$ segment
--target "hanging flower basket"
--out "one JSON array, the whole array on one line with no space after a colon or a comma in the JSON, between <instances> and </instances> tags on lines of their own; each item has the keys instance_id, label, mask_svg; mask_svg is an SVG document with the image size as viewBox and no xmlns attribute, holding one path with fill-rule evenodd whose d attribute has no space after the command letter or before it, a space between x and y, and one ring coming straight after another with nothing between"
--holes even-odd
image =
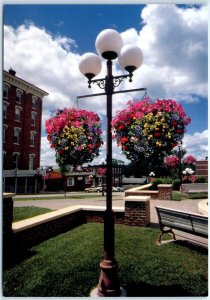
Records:
<instances>
[{"instance_id":1,"label":"hanging flower basket","mask_svg":"<svg viewBox=\"0 0 210 300\"><path fill-rule=\"evenodd\" d=\"M101 137L102 131L100 125L100 119L98 115L92 112L84 110L72 108L64 108L64 110L60 110L56 112L55 116L47 120L45 125L47 133L47 138L50 144L51 148L54 148L56 152L56 161L59 166L68 165L82 165L83 163L90 162L97 156L99 155L99 149L103 142Z\"/></svg>"},{"instance_id":2,"label":"hanging flower basket","mask_svg":"<svg viewBox=\"0 0 210 300\"><path fill-rule=\"evenodd\" d=\"M160 100L158 99L153 102L148 97L143 100L138 102L129 101L126 109L117 112L116 116L113 120L113 124L114 134L113 138L117 141L117 145L121 147L123 152L127 158L135 161L141 159L149 159L157 157L158 155L162 155L170 154L170 152L182 139L186 130L186 126L191 122L191 118L187 117L181 105L173 100Z\"/></svg>"},{"instance_id":3,"label":"hanging flower basket","mask_svg":"<svg viewBox=\"0 0 210 300\"><path fill-rule=\"evenodd\" d=\"M164 162L165 166L172 169L174 168L178 168L180 164L180 160L179 157L178 157L175 155L172 155L165 157Z\"/></svg>"}]
</instances>

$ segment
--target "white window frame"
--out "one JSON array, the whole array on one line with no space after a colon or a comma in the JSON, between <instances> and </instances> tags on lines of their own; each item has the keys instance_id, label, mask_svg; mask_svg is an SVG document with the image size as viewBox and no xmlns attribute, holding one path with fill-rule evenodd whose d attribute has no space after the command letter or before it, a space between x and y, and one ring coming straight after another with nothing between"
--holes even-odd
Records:
<instances>
[{"instance_id":1,"label":"white window frame","mask_svg":"<svg viewBox=\"0 0 210 300\"><path fill-rule=\"evenodd\" d=\"M75 181L74 177L67 177L67 186L69 187L70 186L74 186L75 185Z\"/></svg>"},{"instance_id":2,"label":"white window frame","mask_svg":"<svg viewBox=\"0 0 210 300\"><path fill-rule=\"evenodd\" d=\"M16 101L17 103L21 103L21 99L23 92L22 90L17 89L16 92Z\"/></svg>"},{"instance_id":3,"label":"white window frame","mask_svg":"<svg viewBox=\"0 0 210 300\"><path fill-rule=\"evenodd\" d=\"M9 104L7 101L4 101L3 104L3 118L7 118L7 111Z\"/></svg>"},{"instance_id":4,"label":"white window frame","mask_svg":"<svg viewBox=\"0 0 210 300\"><path fill-rule=\"evenodd\" d=\"M15 169L19 168L18 167L18 162L20 153L18 152L13 152L13 163L15 166L14 170Z\"/></svg>"},{"instance_id":5,"label":"white window frame","mask_svg":"<svg viewBox=\"0 0 210 300\"><path fill-rule=\"evenodd\" d=\"M31 125L34 126L36 125L36 117L37 113L32 111L31 114Z\"/></svg>"},{"instance_id":6,"label":"white window frame","mask_svg":"<svg viewBox=\"0 0 210 300\"><path fill-rule=\"evenodd\" d=\"M4 124L3 127L3 143L7 142L6 141L6 131L8 127L8 125Z\"/></svg>"},{"instance_id":7,"label":"white window frame","mask_svg":"<svg viewBox=\"0 0 210 300\"><path fill-rule=\"evenodd\" d=\"M85 185L90 184L90 180L89 176L85 176Z\"/></svg>"},{"instance_id":8,"label":"white window frame","mask_svg":"<svg viewBox=\"0 0 210 300\"><path fill-rule=\"evenodd\" d=\"M34 131L30 131L30 147L34 147L35 145L35 140L36 132Z\"/></svg>"},{"instance_id":9,"label":"white window frame","mask_svg":"<svg viewBox=\"0 0 210 300\"><path fill-rule=\"evenodd\" d=\"M36 109L37 107L37 102L38 98L36 96L32 96L32 102L31 106L32 104L32 109Z\"/></svg>"},{"instance_id":10,"label":"white window frame","mask_svg":"<svg viewBox=\"0 0 210 300\"><path fill-rule=\"evenodd\" d=\"M29 170L33 170L34 168L35 154L29 154Z\"/></svg>"},{"instance_id":11,"label":"white window frame","mask_svg":"<svg viewBox=\"0 0 210 300\"><path fill-rule=\"evenodd\" d=\"M3 85L3 98L9 99L8 98L8 94L10 86L11 85L9 85L5 83Z\"/></svg>"},{"instance_id":12,"label":"white window frame","mask_svg":"<svg viewBox=\"0 0 210 300\"><path fill-rule=\"evenodd\" d=\"M17 127L14 127L14 132L13 143L15 144L19 144L20 136L20 134L21 128ZM18 140L15 140L16 139Z\"/></svg>"},{"instance_id":13,"label":"white window frame","mask_svg":"<svg viewBox=\"0 0 210 300\"><path fill-rule=\"evenodd\" d=\"M22 108L18 106L15 106L15 121L16 121L20 122L21 118L21 112Z\"/></svg>"}]
</instances>

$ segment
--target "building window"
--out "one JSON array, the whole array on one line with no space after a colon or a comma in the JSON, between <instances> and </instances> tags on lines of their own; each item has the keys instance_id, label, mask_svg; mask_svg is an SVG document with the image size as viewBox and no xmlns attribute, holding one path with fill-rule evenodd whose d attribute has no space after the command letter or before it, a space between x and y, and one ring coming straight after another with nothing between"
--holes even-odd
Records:
<instances>
[{"instance_id":1,"label":"building window","mask_svg":"<svg viewBox=\"0 0 210 300\"><path fill-rule=\"evenodd\" d=\"M3 125L3 141L5 144L6 140L6 131L8 126L7 125Z\"/></svg>"},{"instance_id":2,"label":"building window","mask_svg":"<svg viewBox=\"0 0 210 300\"><path fill-rule=\"evenodd\" d=\"M90 180L89 176L85 176L85 185L90 184Z\"/></svg>"},{"instance_id":3,"label":"building window","mask_svg":"<svg viewBox=\"0 0 210 300\"><path fill-rule=\"evenodd\" d=\"M21 103L22 91L20 90L16 90L16 102Z\"/></svg>"},{"instance_id":4,"label":"building window","mask_svg":"<svg viewBox=\"0 0 210 300\"><path fill-rule=\"evenodd\" d=\"M35 154L29 154L29 170L33 170L34 168L34 166Z\"/></svg>"},{"instance_id":5,"label":"building window","mask_svg":"<svg viewBox=\"0 0 210 300\"><path fill-rule=\"evenodd\" d=\"M33 96L32 97L32 108L35 109L36 109L37 99L37 97Z\"/></svg>"},{"instance_id":6,"label":"building window","mask_svg":"<svg viewBox=\"0 0 210 300\"><path fill-rule=\"evenodd\" d=\"M21 108L17 106L15 108L15 121L20 121L21 117L20 119L21 109Z\"/></svg>"},{"instance_id":7,"label":"building window","mask_svg":"<svg viewBox=\"0 0 210 300\"><path fill-rule=\"evenodd\" d=\"M19 144L20 137L20 133L21 129L16 127L14 129L14 142L15 144Z\"/></svg>"},{"instance_id":8,"label":"building window","mask_svg":"<svg viewBox=\"0 0 210 300\"><path fill-rule=\"evenodd\" d=\"M30 146L34 147L35 145L35 138L36 132L31 131L30 134Z\"/></svg>"},{"instance_id":9,"label":"building window","mask_svg":"<svg viewBox=\"0 0 210 300\"><path fill-rule=\"evenodd\" d=\"M19 153L13 153L13 169L18 169L18 165Z\"/></svg>"},{"instance_id":10,"label":"building window","mask_svg":"<svg viewBox=\"0 0 210 300\"><path fill-rule=\"evenodd\" d=\"M6 118L7 118L7 112L9 103L8 102L4 102L3 105L3 117Z\"/></svg>"},{"instance_id":11,"label":"building window","mask_svg":"<svg viewBox=\"0 0 210 300\"><path fill-rule=\"evenodd\" d=\"M67 186L74 186L74 177L68 177L67 180Z\"/></svg>"},{"instance_id":12,"label":"building window","mask_svg":"<svg viewBox=\"0 0 210 300\"><path fill-rule=\"evenodd\" d=\"M3 96L4 98L8 98L9 85L5 84L3 84Z\"/></svg>"},{"instance_id":13,"label":"building window","mask_svg":"<svg viewBox=\"0 0 210 300\"><path fill-rule=\"evenodd\" d=\"M36 114L37 113L33 112L31 114L31 125L35 126L36 122Z\"/></svg>"},{"instance_id":14,"label":"building window","mask_svg":"<svg viewBox=\"0 0 210 300\"><path fill-rule=\"evenodd\" d=\"M6 165L6 151L3 151L3 169L5 169Z\"/></svg>"}]
</instances>

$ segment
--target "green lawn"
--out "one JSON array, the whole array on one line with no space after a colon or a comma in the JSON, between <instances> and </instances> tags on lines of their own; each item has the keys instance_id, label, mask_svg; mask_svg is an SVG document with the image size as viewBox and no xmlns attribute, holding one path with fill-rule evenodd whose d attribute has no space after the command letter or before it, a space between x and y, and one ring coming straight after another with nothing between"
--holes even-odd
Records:
<instances>
[{"instance_id":1,"label":"green lawn","mask_svg":"<svg viewBox=\"0 0 210 300\"><path fill-rule=\"evenodd\" d=\"M101 197L105 199L106 196L102 196L101 193L95 194L88 193L88 194L77 195L75 194L73 195L67 194L67 196L62 195L62 194L59 196L52 195L48 195L48 197L38 196L31 197L27 197L27 195L21 197L15 198L14 196L14 201L24 201L41 200L55 200L64 199L62 200L69 199L87 199L87 200L95 198L101 198ZM113 195L113 198L119 198L119 196L117 195Z\"/></svg>"},{"instance_id":2,"label":"green lawn","mask_svg":"<svg viewBox=\"0 0 210 300\"><path fill-rule=\"evenodd\" d=\"M37 296L57 296L64 297L89 296L90 290L97 285L99 276L99 263L101 259L103 251L103 224L85 224L68 232L48 240L32 248L24 259L3 272L4 296L20 296L24 297ZM116 237L116 258L119 264L119 277L121 285L127 290L127 296L134 296L138 297L149 296L206 296L208 283L208 266L207 251L181 243L169 243L158 247L155 242L159 234L159 229L135 227L131 227L120 225L115 225Z\"/></svg>"},{"instance_id":3,"label":"green lawn","mask_svg":"<svg viewBox=\"0 0 210 300\"><path fill-rule=\"evenodd\" d=\"M178 201L188 199L207 199L208 197L208 192L203 192L191 193L185 194L187 193L182 193L178 191L172 191L172 200Z\"/></svg>"},{"instance_id":4,"label":"green lawn","mask_svg":"<svg viewBox=\"0 0 210 300\"><path fill-rule=\"evenodd\" d=\"M46 213L52 211L52 210L45 208L38 207L32 206L28 206L30 207L14 207L13 210L13 222L16 222L25 219L29 218Z\"/></svg>"}]
</instances>

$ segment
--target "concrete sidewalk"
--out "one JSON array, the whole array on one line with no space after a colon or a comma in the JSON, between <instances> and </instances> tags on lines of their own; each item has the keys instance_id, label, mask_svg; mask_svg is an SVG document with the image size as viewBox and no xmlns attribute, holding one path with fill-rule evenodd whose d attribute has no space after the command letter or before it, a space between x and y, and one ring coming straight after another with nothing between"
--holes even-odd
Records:
<instances>
[{"instance_id":1,"label":"concrete sidewalk","mask_svg":"<svg viewBox=\"0 0 210 300\"><path fill-rule=\"evenodd\" d=\"M105 197L101 197L99 194L99 197L91 199L93 200L87 199L73 199L43 200L36 200L18 201L14 201L14 207L34 206L48 208L54 210L60 209L75 205L81 205L102 206L106 206L106 202ZM180 201L164 200L150 199L150 218L151 226L158 226L158 217L156 211L155 206L162 206L168 208L175 209L195 213L199 213L198 208L198 203L204 199L200 199L192 200L188 199ZM207 248L208 244L208 240L200 237L190 235L186 233L175 231L176 235L177 234L182 236L178 239L189 239L193 238L193 241L204 244ZM125 207L124 193L118 196L120 197L113 197L113 207Z\"/></svg>"},{"instance_id":2,"label":"concrete sidewalk","mask_svg":"<svg viewBox=\"0 0 210 300\"><path fill-rule=\"evenodd\" d=\"M14 201L14 207L32 206L48 208L54 210L63 208L74 205L85 205L102 206L106 206L106 201L104 197L102 198L99 194L99 198L93 198L92 200L88 199L69 199L47 200L36 200L18 201ZM155 206L163 206L169 208L181 210L194 213L199 213L198 208L198 204L202 199L191 200L189 199L180 201L164 200L154 200L150 199L150 205L151 223L158 223L157 212L156 214ZM123 194L116 199L115 200L113 196L113 200L112 207L124 207L125 202Z\"/></svg>"}]
</instances>

